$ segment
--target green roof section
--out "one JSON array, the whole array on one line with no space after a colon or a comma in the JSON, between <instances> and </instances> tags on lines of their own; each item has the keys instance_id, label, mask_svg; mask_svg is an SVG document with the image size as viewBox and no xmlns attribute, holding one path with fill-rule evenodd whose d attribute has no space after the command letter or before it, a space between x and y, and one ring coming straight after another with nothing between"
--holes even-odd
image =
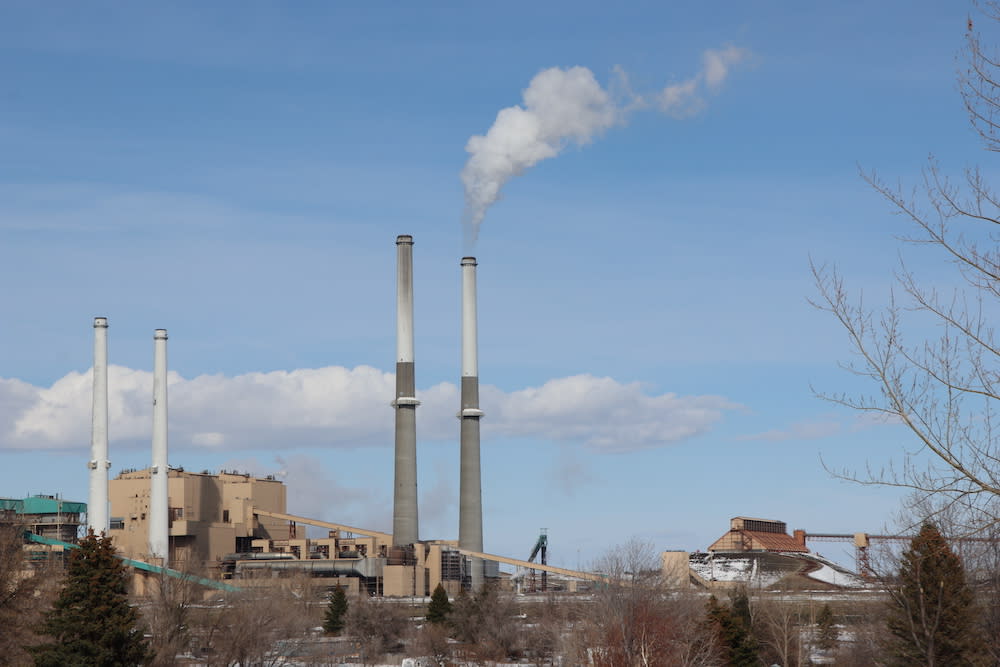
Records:
<instances>
[{"instance_id":1,"label":"green roof section","mask_svg":"<svg viewBox=\"0 0 1000 667\"><path fill-rule=\"evenodd\" d=\"M0 510L12 510L19 514L30 515L53 514L81 514L87 511L86 503L70 501L50 496L33 496L21 499L0 498Z\"/></svg>"}]
</instances>

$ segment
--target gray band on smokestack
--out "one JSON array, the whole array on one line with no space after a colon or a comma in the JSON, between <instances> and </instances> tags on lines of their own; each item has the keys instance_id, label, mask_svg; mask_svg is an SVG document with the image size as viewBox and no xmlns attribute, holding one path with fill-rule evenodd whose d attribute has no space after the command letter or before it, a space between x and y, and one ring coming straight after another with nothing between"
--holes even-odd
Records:
<instances>
[{"instance_id":1,"label":"gray band on smokestack","mask_svg":"<svg viewBox=\"0 0 1000 667\"><path fill-rule=\"evenodd\" d=\"M106 317L94 317L94 340L91 456L88 466L90 470L88 508L88 528L98 535L108 532L109 527L108 504L108 470L110 466L108 454L108 322Z\"/></svg>"},{"instance_id":2,"label":"gray band on smokestack","mask_svg":"<svg viewBox=\"0 0 1000 667\"><path fill-rule=\"evenodd\" d=\"M480 455L480 419L483 413L479 408L477 333L476 258L466 257L461 260L462 272L462 360L460 428L460 487L459 548L479 552L483 551L482 505ZM481 590L483 583L483 564L481 559L471 557L471 587L473 591Z\"/></svg>"},{"instance_id":3,"label":"gray band on smokestack","mask_svg":"<svg viewBox=\"0 0 1000 667\"><path fill-rule=\"evenodd\" d=\"M149 531L149 555L162 560L162 565L167 566L169 561L168 451L167 403L167 330L157 329L154 334L153 413L152 458L148 527Z\"/></svg>"},{"instance_id":4,"label":"gray band on smokestack","mask_svg":"<svg viewBox=\"0 0 1000 667\"><path fill-rule=\"evenodd\" d=\"M415 396L413 304L412 236L400 234L397 238L397 334L396 393L393 403L395 410L395 469L393 520L393 545L409 545L418 541L417 468L416 463L416 408L419 404Z\"/></svg>"}]
</instances>

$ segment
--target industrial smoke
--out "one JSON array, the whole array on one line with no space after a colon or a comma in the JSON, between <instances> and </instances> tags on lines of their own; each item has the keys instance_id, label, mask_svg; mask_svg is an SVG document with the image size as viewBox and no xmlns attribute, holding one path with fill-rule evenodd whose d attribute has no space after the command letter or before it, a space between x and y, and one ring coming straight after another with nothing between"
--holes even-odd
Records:
<instances>
[{"instance_id":1,"label":"industrial smoke","mask_svg":"<svg viewBox=\"0 0 1000 667\"><path fill-rule=\"evenodd\" d=\"M473 135L465 145L469 158L461 173L465 199L463 222L466 247L470 249L477 239L480 226L488 210L500 197L503 186L510 180L541 161L556 156L570 144L585 145L616 124L625 122L632 111L653 108L678 119L698 113L705 105L705 93L718 93L732 66L747 58L747 50L731 46L718 50L707 50L702 55L702 69L692 77L644 96L628 90L626 75L621 69L616 70L623 84L623 94L616 96L601 86L591 70L581 66L545 69L537 74L523 92L523 104L502 109L485 135Z\"/></svg>"}]
</instances>

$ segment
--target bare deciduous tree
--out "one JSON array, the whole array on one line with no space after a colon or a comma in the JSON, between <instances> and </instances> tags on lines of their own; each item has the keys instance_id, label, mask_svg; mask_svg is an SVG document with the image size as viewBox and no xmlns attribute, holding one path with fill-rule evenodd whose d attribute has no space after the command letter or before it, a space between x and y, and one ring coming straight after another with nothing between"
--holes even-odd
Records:
<instances>
[{"instance_id":1,"label":"bare deciduous tree","mask_svg":"<svg viewBox=\"0 0 1000 667\"><path fill-rule=\"evenodd\" d=\"M355 640L360 647L362 660L365 665L372 664L386 653L398 649L409 628L408 609L396 603L380 598L369 598L352 602L348 610L345 628L345 634Z\"/></svg>"},{"instance_id":2,"label":"bare deciduous tree","mask_svg":"<svg viewBox=\"0 0 1000 667\"><path fill-rule=\"evenodd\" d=\"M161 573L155 577L149 598L142 607L143 616L151 634L150 647L155 653L154 659L150 664L156 666L166 666L176 664L176 655L189 649L191 637L192 607L203 598L204 587L199 584L195 573L190 572L181 577L174 577Z\"/></svg>"},{"instance_id":3,"label":"bare deciduous tree","mask_svg":"<svg viewBox=\"0 0 1000 667\"><path fill-rule=\"evenodd\" d=\"M718 664L719 656L716 638L705 623L703 602L666 590L662 584L659 559L651 544L633 539L608 553L596 567L608 576L608 582L600 590L590 613L590 640L594 664L600 667L644 667L658 665L696 666Z\"/></svg>"},{"instance_id":4,"label":"bare deciduous tree","mask_svg":"<svg viewBox=\"0 0 1000 667\"><path fill-rule=\"evenodd\" d=\"M305 636L315 620L304 613L302 604L289 586L275 586L228 594L221 603L203 611L204 615L198 619L200 630L198 634L199 648L205 650L207 663L213 667L257 666L270 667L286 664L290 655Z\"/></svg>"},{"instance_id":5,"label":"bare deciduous tree","mask_svg":"<svg viewBox=\"0 0 1000 667\"><path fill-rule=\"evenodd\" d=\"M930 255L951 275L954 289L943 290L934 286L948 283L939 270L922 269L924 276L903 258L897 274L897 288L886 307L873 309L849 294L838 270L814 264L813 271L819 294L813 304L833 315L847 333L856 356L845 368L871 382L873 389L868 395L820 394L828 400L905 425L914 434L919 451L907 453L893 466L839 474L863 483L892 485L912 489L922 494L944 497L961 508L971 527L996 522L1000 500L1000 441L993 425L1000 395L1000 346L991 323L1000 307L1000 199L982 171L971 167L957 183L945 176L936 161L930 159L921 185L909 192L870 173L864 177L910 225L911 232L901 238L908 245ZM1000 117L1000 63L987 48L971 19L966 44L967 70L960 78L962 92L973 126L991 151L1000 150L997 121ZM992 1L981 4L988 27L996 28L1000 21L1000 5Z\"/></svg>"},{"instance_id":6,"label":"bare deciduous tree","mask_svg":"<svg viewBox=\"0 0 1000 667\"><path fill-rule=\"evenodd\" d=\"M449 634L447 626L443 624L426 622L420 629L416 637L415 648L420 655L428 658L441 667L446 665L451 655L451 648L449 644Z\"/></svg>"},{"instance_id":7,"label":"bare deciduous tree","mask_svg":"<svg viewBox=\"0 0 1000 667\"><path fill-rule=\"evenodd\" d=\"M480 592L473 595L462 594L456 598L450 619L457 639L465 644L473 658L482 661L500 661L517 658L520 648L521 630L518 618L518 608L511 595L501 591L493 584L485 586Z\"/></svg>"},{"instance_id":8,"label":"bare deciduous tree","mask_svg":"<svg viewBox=\"0 0 1000 667\"><path fill-rule=\"evenodd\" d=\"M25 529L20 523L2 523L0 527L0 629L0 654L8 664L32 664L32 659L23 648L39 640L34 631L40 626L43 611L51 606L61 583L63 574L61 568L51 563L40 564L37 568L32 568L25 559L23 534Z\"/></svg>"},{"instance_id":9,"label":"bare deciduous tree","mask_svg":"<svg viewBox=\"0 0 1000 667\"><path fill-rule=\"evenodd\" d=\"M754 606L754 623L760 643L768 664L775 663L788 667L798 667L805 664L805 647L802 642L803 620L803 610L800 604L791 597L776 594L765 597L759 595Z\"/></svg>"}]
</instances>

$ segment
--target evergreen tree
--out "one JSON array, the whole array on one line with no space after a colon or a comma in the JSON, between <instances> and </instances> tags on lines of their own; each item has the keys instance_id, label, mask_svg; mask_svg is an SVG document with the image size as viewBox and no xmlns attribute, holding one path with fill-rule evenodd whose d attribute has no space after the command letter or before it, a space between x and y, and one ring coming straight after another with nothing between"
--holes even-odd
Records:
<instances>
[{"instance_id":1,"label":"evergreen tree","mask_svg":"<svg viewBox=\"0 0 1000 667\"><path fill-rule=\"evenodd\" d=\"M127 595L127 568L117 556L110 538L96 536L91 532L70 555L66 581L52 609L46 617L40 634L53 638L51 642L32 647L35 664L43 667L86 666L105 667L143 665L153 657L140 626L138 613L129 603Z\"/></svg>"},{"instance_id":2,"label":"evergreen tree","mask_svg":"<svg viewBox=\"0 0 1000 667\"><path fill-rule=\"evenodd\" d=\"M335 588L331 595L328 607L325 613L323 627L324 631L330 634L337 634L345 627L345 619L348 608L348 601L343 587L338 584Z\"/></svg>"},{"instance_id":3,"label":"evergreen tree","mask_svg":"<svg viewBox=\"0 0 1000 667\"><path fill-rule=\"evenodd\" d=\"M962 563L935 526L927 522L913 539L901 558L898 584L891 589L892 597L887 622L891 637L889 646L892 657L898 665L940 665L957 666L982 664L981 648L984 642L976 622L973 593L967 584Z\"/></svg>"},{"instance_id":4,"label":"evergreen tree","mask_svg":"<svg viewBox=\"0 0 1000 667\"><path fill-rule=\"evenodd\" d=\"M745 591L739 591L731 595L731 606L721 605L713 594L709 599L706 613L708 625L715 632L721 646L726 665L733 667L754 667L760 664L758 644L752 633L749 599Z\"/></svg>"},{"instance_id":5,"label":"evergreen tree","mask_svg":"<svg viewBox=\"0 0 1000 667\"><path fill-rule=\"evenodd\" d=\"M441 624L445 623L452 611L452 606L447 593L440 582L432 593L426 616L428 622L436 624Z\"/></svg>"},{"instance_id":6,"label":"evergreen tree","mask_svg":"<svg viewBox=\"0 0 1000 667\"><path fill-rule=\"evenodd\" d=\"M839 636L839 632L835 626L835 620L833 612L828 603L825 603L821 609L816 619L817 631L817 645L824 650L829 650L833 649Z\"/></svg>"}]
</instances>

